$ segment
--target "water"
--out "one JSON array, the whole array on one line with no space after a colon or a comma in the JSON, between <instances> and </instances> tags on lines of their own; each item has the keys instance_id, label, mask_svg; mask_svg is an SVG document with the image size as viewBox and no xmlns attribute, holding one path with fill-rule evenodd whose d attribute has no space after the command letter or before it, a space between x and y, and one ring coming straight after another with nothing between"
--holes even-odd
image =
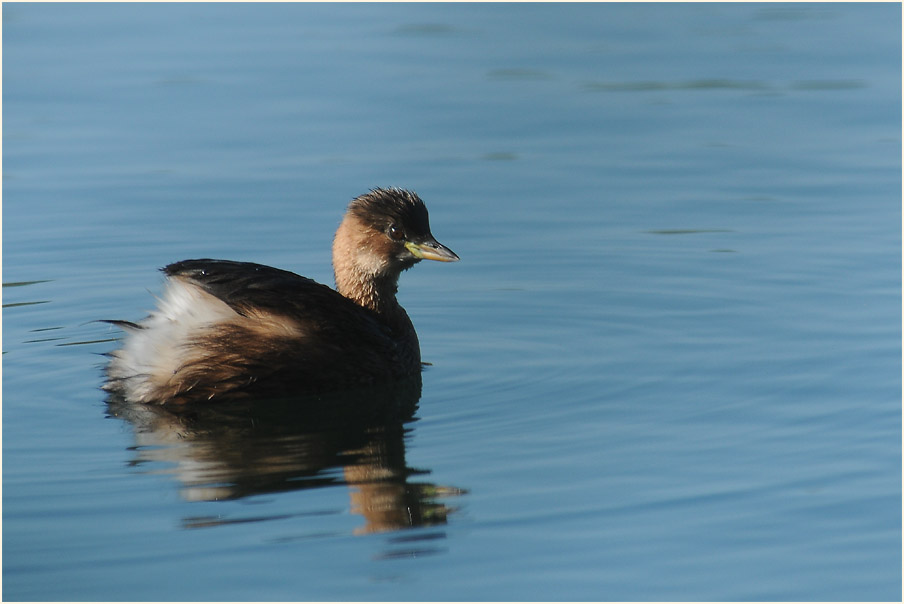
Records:
<instances>
[{"instance_id":1,"label":"water","mask_svg":"<svg viewBox=\"0 0 904 604\"><path fill-rule=\"evenodd\" d=\"M901 7L893 4L721 5L92 5L4 4L3 11L3 596L7 599L337 599L900 600L901 588ZM430 206L434 234L463 258L457 265L423 263L403 276L400 295L418 330L427 362L415 421L389 420L379 429L310 430L290 417L249 418L181 418L108 406L101 390L103 357L119 334L98 318L139 319L160 289L156 268L177 259L208 256L263 262L331 283L328 246L345 202L372 186L415 188Z\"/></svg>"}]
</instances>

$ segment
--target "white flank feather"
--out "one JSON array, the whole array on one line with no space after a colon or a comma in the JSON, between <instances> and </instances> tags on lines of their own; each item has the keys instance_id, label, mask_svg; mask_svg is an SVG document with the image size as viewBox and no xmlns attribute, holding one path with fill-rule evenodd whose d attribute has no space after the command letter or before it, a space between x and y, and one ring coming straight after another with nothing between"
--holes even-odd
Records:
<instances>
[{"instance_id":1,"label":"white flank feather","mask_svg":"<svg viewBox=\"0 0 904 604\"><path fill-rule=\"evenodd\" d=\"M118 381L118 385L130 400L149 402L153 400L158 389L164 386L186 361L192 339L215 324L236 319L238 315L226 304L192 283L171 277L167 282L162 298L158 299L158 308L138 324L138 328L124 327L126 334L122 348L115 352L108 370L110 378Z\"/></svg>"}]
</instances>

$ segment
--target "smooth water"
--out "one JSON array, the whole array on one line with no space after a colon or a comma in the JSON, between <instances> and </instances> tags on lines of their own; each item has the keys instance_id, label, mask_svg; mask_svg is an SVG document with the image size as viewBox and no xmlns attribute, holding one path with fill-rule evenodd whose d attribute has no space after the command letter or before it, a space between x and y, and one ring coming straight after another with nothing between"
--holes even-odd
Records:
<instances>
[{"instance_id":1,"label":"smooth water","mask_svg":"<svg viewBox=\"0 0 904 604\"><path fill-rule=\"evenodd\" d=\"M325 600L570 600L900 600L901 592L901 8L898 4L503 4L3 4L3 597L8 600ZM369 426L317 428L280 407L261 417L209 409L187 417L108 404L101 389L104 357L120 334L97 318L141 319L161 286L157 267L188 257L219 257L277 265L331 284L330 241L347 200L373 186L415 188L428 203L434 234L463 258L458 264L422 263L403 276L400 295L418 330L427 367L421 389L386 395L418 412Z\"/></svg>"}]
</instances>

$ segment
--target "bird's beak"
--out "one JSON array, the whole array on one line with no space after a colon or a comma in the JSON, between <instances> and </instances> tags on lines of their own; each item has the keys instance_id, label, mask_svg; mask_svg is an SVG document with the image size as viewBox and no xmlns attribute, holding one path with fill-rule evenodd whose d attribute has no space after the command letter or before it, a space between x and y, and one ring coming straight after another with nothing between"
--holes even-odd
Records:
<instances>
[{"instance_id":1,"label":"bird's beak","mask_svg":"<svg viewBox=\"0 0 904 604\"><path fill-rule=\"evenodd\" d=\"M406 241L405 246L416 258L446 262L454 262L460 259L453 251L441 244L431 237L429 237L418 243Z\"/></svg>"}]
</instances>

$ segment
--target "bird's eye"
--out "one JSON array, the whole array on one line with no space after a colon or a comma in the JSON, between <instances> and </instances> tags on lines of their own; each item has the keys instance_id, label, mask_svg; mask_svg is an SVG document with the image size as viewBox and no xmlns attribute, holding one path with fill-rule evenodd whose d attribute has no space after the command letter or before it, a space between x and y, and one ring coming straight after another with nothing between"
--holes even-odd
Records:
<instances>
[{"instance_id":1,"label":"bird's eye","mask_svg":"<svg viewBox=\"0 0 904 604\"><path fill-rule=\"evenodd\" d=\"M402 229L392 224L389 228L388 233L390 238L396 241L401 241L404 237L404 233Z\"/></svg>"}]
</instances>

